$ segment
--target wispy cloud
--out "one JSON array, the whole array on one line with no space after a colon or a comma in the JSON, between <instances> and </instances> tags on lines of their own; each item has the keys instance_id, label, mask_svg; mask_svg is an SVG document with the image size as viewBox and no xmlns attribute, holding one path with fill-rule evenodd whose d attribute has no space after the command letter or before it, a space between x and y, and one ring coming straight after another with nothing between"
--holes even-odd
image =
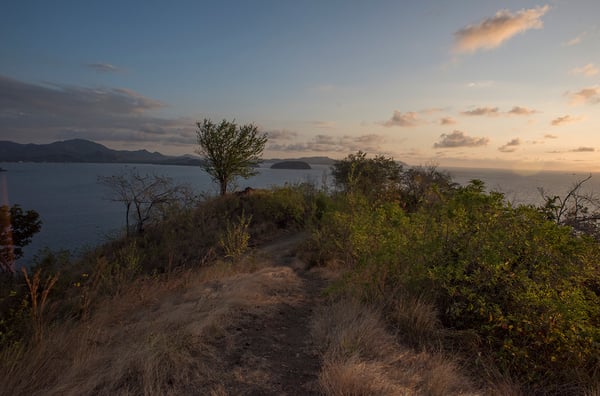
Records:
<instances>
[{"instance_id":1,"label":"wispy cloud","mask_svg":"<svg viewBox=\"0 0 600 396\"><path fill-rule=\"evenodd\" d=\"M472 147L483 146L488 145L489 139L485 137L472 137L467 135L463 132L455 129L452 133L448 134L444 134L440 135L440 141L435 143L433 147L436 148L447 148L468 147Z\"/></svg>"},{"instance_id":2,"label":"wispy cloud","mask_svg":"<svg viewBox=\"0 0 600 396\"><path fill-rule=\"evenodd\" d=\"M357 136L344 136L340 137L336 136L320 134L315 136L314 138L306 142L287 144L270 144L268 149L275 151L281 151L302 153L319 152L325 153L329 152L346 153L361 150L367 152L381 152L385 139L382 135L372 134Z\"/></svg>"},{"instance_id":3,"label":"wispy cloud","mask_svg":"<svg viewBox=\"0 0 600 396\"><path fill-rule=\"evenodd\" d=\"M572 46L580 44L585 36L587 35L587 32L584 32L580 34L572 39L571 39L564 43L565 46Z\"/></svg>"},{"instance_id":4,"label":"wispy cloud","mask_svg":"<svg viewBox=\"0 0 600 396\"><path fill-rule=\"evenodd\" d=\"M444 117L440 119L440 124L443 125L453 125L457 123L457 121L451 117Z\"/></svg>"},{"instance_id":5,"label":"wispy cloud","mask_svg":"<svg viewBox=\"0 0 600 396\"><path fill-rule=\"evenodd\" d=\"M551 121L551 125L556 126L561 126L565 124L574 123L582 120L584 118L580 117L574 117L570 115L564 115L566 116L559 117Z\"/></svg>"},{"instance_id":6,"label":"wispy cloud","mask_svg":"<svg viewBox=\"0 0 600 396\"><path fill-rule=\"evenodd\" d=\"M511 140L504 145L498 148L499 151L504 152L514 152L521 143L520 138L516 138Z\"/></svg>"},{"instance_id":7,"label":"wispy cloud","mask_svg":"<svg viewBox=\"0 0 600 396\"><path fill-rule=\"evenodd\" d=\"M581 147L571 150L571 152L595 152L595 148L591 147Z\"/></svg>"},{"instance_id":8,"label":"wispy cloud","mask_svg":"<svg viewBox=\"0 0 600 396\"><path fill-rule=\"evenodd\" d=\"M382 124L387 127L397 126L402 127L414 127L419 125L423 123L423 122L418 116L417 112L412 112L402 113L398 111L394 111L391 119Z\"/></svg>"},{"instance_id":9,"label":"wispy cloud","mask_svg":"<svg viewBox=\"0 0 600 396\"><path fill-rule=\"evenodd\" d=\"M117 72L121 70L121 69L111 64L107 63L90 63L85 65L85 66L94 70L98 72L106 73L111 72Z\"/></svg>"},{"instance_id":10,"label":"wispy cloud","mask_svg":"<svg viewBox=\"0 0 600 396\"><path fill-rule=\"evenodd\" d=\"M511 110L506 113L509 115L528 116L533 114L538 113L538 111L533 109L531 109L524 107L518 106L514 106Z\"/></svg>"},{"instance_id":11,"label":"wispy cloud","mask_svg":"<svg viewBox=\"0 0 600 396\"><path fill-rule=\"evenodd\" d=\"M492 87L495 85L495 81L491 80L485 80L481 81L473 81L468 83L467 86L469 88L487 88Z\"/></svg>"},{"instance_id":12,"label":"wispy cloud","mask_svg":"<svg viewBox=\"0 0 600 396\"><path fill-rule=\"evenodd\" d=\"M481 49L489 50L497 47L507 40L518 34L531 29L541 29L543 25L541 18L550 8L547 4L546 6L520 10L515 13L505 10L498 11L493 17L486 18L477 24L467 26L454 33L455 41L455 50L460 53L465 53L474 52Z\"/></svg>"},{"instance_id":13,"label":"wispy cloud","mask_svg":"<svg viewBox=\"0 0 600 396\"><path fill-rule=\"evenodd\" d=\"M557 139L558 137L558 136L551 134L545 134L544 137L546 139Z\"/></svg>"},{"instance_id":14,"label":"wispy cloud","mask_svg":"<svg viewBox=\"0 0 600 396\"><path fill-rule=\"evenodd\" d=\"M298 133L294 131L291 131L286 129L282 129L280 130L272 130L267 132L268 138L271 140L291 140L298 137Z\"/></svg>"},{"instance_id":15,"label":"wispy cloud","mask_svg":"<svg viewBox=\"0 0 600 396\"><path fill-rule=\"evenodd\" d=\"M195 127L194 120L181 118L175 119L160 118L152 115L153 111L165 107L165 103L124 88L93 88L52 84L41 85L21 81L0 75L0 122L4 136L21 141L43 141L78 137L101 141L130 141L165 142L176 144L195 143Z\"/></svg>"},{"instance_id":16,"label":"wispy cloud","mask_svg":"<svg viewBox=\"0 0 600 396\"><path fill-rule=\"evenodd\" d=\"M595 104L600 103L600 86L593 86L595 87L584 88L577 92L573 93L566 93L570 98L570 102L572 105L589 104Z\"/></svg>"},{"instance_id":17,"label":"wispy cloud","mask_svg":"<svg viewBox=\"0 0 600 396\"><path fill-rule=\"evenodd\" d=\"M595 75L599 73L600 71L593 63L589 63L584 66L571 69L569 73L573 75L582 75L590 77Z\"/></svg>"},{"instance_id":18,"label":"wispy cloud","mask_svg":"<svg viewBox=\"0 0 600 396\"><path fill-rule=\"evenodd\" d=\"M471 116L495 116L499 115L499 110L497 107L491 108L493 107L480 107L472 110L466 111L461 112L462 115Z\"/></svg>"}]
</instances>

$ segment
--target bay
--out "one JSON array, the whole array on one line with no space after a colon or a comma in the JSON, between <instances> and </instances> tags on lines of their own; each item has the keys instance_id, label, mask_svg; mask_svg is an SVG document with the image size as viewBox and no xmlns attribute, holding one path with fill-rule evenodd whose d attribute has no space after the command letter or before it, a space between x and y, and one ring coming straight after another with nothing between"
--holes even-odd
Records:
<instances>
[{"instance_id":1,"label":"bay","mask_svg":"<svg viewBox=\"0 0 600 396\"><path fill-rule=\"evenodd\" d=\"M198 167L166 165L122 164L27 163L2 163L7 172L0 172L0 204L19 204L24 210L33 209L39 212L43 222L42 231L34 236L32 244L25 248L26 255L20 262L26 264L40 248L48 247L54 250L67 249L76 254L83 250L113 238L121 233L125 224L123 203L109 201L110 192L97 182L99 176L111 176L134 168L142 174L153 174L171 177L175 183L189 184L196 193L213 196L218 194L217 187L206 173ZM456 183L464 185L474 178L485 182L487 189L504 193L507 200L515 204L540 204L544 201L537 188L543 188L548 194L564 196L576 181L586 178L590 173L556 172L547 171L525 174L503 169L447 168ZM247 180L239 179L237 189L248 187L263 188L283 185L287 183L310 182L319 188L324 184L331 184L330 166L314 165L312 170L275 170L265 166L258 168L259 174ZM600 174L596 174L585 185L585 192L600 192Z\"/></svg>"},{"instance_id":2,"label":"bay","mask_svg":"<svg viewBox=\"0 0 600 396\"><path fill-rule=\"evenodd\" d=\"M7 172L0 172L0 204L5 205L19 204L24 210L33 209L39 213L42 221L42 231L34 236L32 243L25 248L25 255L19 262L26 265L40 249L48 247L54 250L66 249L75 254L115 237L121 233L125 224L125 213L124 204L110 200L110 191L98 183L98 177L115 175L134 168L141 174L153 174L171 177L176 184L189 184L197 194L215 196L218 192L217 187L206 173L198 167L168 165L126 164L22 163L3 163L2 166ZM246 187L263 188L283 185L287 183L310 182L318 186L330 167L315 165L309 170L277 170L266 167L260 167L258 175L246 180L240 178L237 188L242 190Z\"/></svg>"}]
</instances>

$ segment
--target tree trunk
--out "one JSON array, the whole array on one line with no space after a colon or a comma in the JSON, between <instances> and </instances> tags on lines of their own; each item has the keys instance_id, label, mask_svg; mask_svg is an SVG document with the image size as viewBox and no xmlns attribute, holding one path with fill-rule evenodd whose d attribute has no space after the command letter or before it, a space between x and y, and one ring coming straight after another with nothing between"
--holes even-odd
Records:
<instances>
[{"instance_id":1,"label":"tree trunk","mask_svg":"<svg viewBox=\"0 0 600 396\"><path fill-rule=\"evenodd\" d=\"M221 180L220 183L220 195L223 196L226 194L227 186L227 180Z\"/></svg>"}]
</instances>

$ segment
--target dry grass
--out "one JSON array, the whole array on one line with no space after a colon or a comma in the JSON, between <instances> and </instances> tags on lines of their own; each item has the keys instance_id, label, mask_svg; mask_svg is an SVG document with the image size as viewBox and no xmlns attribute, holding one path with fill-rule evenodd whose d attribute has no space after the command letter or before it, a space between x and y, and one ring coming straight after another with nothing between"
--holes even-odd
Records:
<instances>
[{"instance_id":1,"label":"dry grass","mask_svg":"<svg viewBox=\"0 0 600 396\"><path fill-rule=\"evenodd\" d=\"M93 313L87 321L63 325L49 331L43 340L27 348L15 348L0 357L0 395L78 395L85 394L108 395L137 395L226 394L224 385L231 374L222 369L222 352L214 345L229 337L227 330L242 310L249 307L268 310L279 302L278 297L298 287L299 279L289 267L264 268L246 263L233 264L222 262L200 272L185 271L166 279L146 279L133 282L130 288L119 295L99 302L100 309ZM255 268L255 273L243 273L244 269Z\"/></svg>"},{"instance_id":2,"label":"dry grass","mask_svg":"<svg viewBox=\"0 0 600 396\"><path fill-rule=\"evenodd\" d=\"M442 337L442 327L438 318L438 314L434 304L427 301L424 298L407 295L394 300L394 306L388 311L388 318L397 330L397 335L402 341L414 346L424 348L439 347L439 339Z\"/></svg>"},{"instance_id":3,"label":"dry grass","mask_svg":"<svg viewBox=\"0 0 600 396\"><path fill-rule=\"evenodd\" d=\"M368 306L359 303L352 299L344 299L324 307L316 312L312 328L312 335L322 351L324 363L320 377L320 384L323 392L327 395L458 395L479 394L455 361L437 353L420 352L398 345L385 326L380 312Z\"/></svg>"}]
</instances>

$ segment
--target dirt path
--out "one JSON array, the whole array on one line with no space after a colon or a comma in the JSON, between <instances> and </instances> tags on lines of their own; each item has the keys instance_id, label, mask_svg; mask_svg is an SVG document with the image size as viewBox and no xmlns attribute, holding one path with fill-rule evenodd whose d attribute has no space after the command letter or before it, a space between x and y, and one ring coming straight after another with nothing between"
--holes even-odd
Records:
<instances>
[{"instance_id":1,"label":"dirt path","mask_svg":"<svg viewBox=\"0 0 600 396\"><path fill-rule=\"evenodd\" d=\"M296 247L306 236L302 234L295 234L278 240L260 249L258 258L272 261L273 267L285 267L293 269L297 282L293 290L274 291L278 303L266 310L261 305L245 308L243 312L239 312L240 318L227 332L232 335L223 346L225 353L225 370L231 371L234 379L225 386L226 393L240 395L320 395L317 380L321 365L320 357L311 341L310 332L310 320L316 305L320 303L322 291L327 282L317 272L305 270L306 265L295 255Z\"/></svg>"}]
</instances>

